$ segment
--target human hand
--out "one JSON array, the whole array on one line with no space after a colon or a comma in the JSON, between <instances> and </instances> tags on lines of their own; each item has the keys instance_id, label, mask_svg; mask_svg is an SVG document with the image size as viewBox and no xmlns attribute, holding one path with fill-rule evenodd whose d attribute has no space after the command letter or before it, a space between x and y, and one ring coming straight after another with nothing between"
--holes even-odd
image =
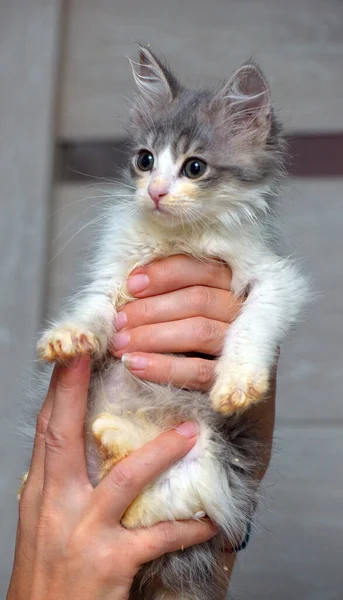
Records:
<instances>
[{"instance_id":1,"label":"human hand","mask_svg":"<svg viewBox=\"0 0 343 600\"><path fill-rule=\"evenodd\" d=\"M215 362L206 358L169 356L164 353L194 353L216 357L220 355L229 324L236 318L242 305L242 300L235 298L230 290L231 274L228 266L219 261L203 262L188 256L176 255L137 269L130 276L127 284L129 292L138 299L128 304L119 311L117 318L117 328L119 332L113 340L113 352L116 357L122 358L125 365L136 377L160 383L172 383L176 386L206 391L213 385Z\"/></svg>"},{"instance_id":2,"label":"human hand","mask_svg":"<svg viewBox=\"0 0 343 600\"><path fill-rule=\"evenodd\" d=\"M84 426L90 371L90 359L85 357L68 366L55 367L48 394L38 418L30 471L20 502L14 567L6 600L64 600L68 598L91 600L127 600L133 579L141 565L168 552L206 541L219 531L209 520L161 523L148 529L125 530L120 523L124 511L147 484L189 451L197 440L194 424L167 431L116 465L94 490L87 477L84 438Z\"/></svg>"}]
</instances>

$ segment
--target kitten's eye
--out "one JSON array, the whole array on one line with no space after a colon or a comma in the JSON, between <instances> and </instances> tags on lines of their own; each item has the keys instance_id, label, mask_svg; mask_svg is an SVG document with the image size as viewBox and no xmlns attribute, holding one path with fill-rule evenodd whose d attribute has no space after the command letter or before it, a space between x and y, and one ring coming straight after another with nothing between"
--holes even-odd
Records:
<instances>
[{"instance_id":1,"label":"kitten's eye","mask_svg":"<svg viewBox=\"0 0 343 600\"><path fill-rule=\"evenodd\" d=\"M148 171L152 170L154 162L154 158L152 154L152 153L147 150L143 150L139 152L136 162L138 168L142 171Z\"/></svg>"},{"instance_id":2,"label":"kitten's eye","mask_svg":"<svg viewBox=\"0 0 343 600\"><path fill-rule=\"evenodd\" d=\"M182 174L189 178L194 179L198 178L204 174L208 165L200 159L194 158L189 158L185 163L182 170Z\"/></svg>"}]
</instances>

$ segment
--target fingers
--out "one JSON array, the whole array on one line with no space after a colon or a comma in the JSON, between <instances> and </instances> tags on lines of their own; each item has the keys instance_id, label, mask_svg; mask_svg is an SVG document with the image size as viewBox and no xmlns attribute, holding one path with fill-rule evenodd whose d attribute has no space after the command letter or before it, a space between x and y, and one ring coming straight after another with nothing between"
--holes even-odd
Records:
<instances>
[{"instance_id":1,"label":"fingers","mask_svg":"<svg viewBox=\"0 0 343 600\"><path fill-rule=\"evenodd\" d=\"M37 419L35 436L33 450L30 467L27 479L20 496L21 526L25 528L26 539L28 543L34 544L35 530L33 525L38 518L41 502L41 498L44 482L45 454L45 437L52 410L55 394L58 375L58 367L55 366L51 379L47 395Z\"/></svg>"},{"instance_id":2,"label":"fingers","mask_svg":"<svg viewBox=\"0 0 343 600\"><path fill-rule=\"evenodd\" d=\"M218 357L221 352L228 327L226 323L201 317L195 317L178 321L141 326L128 331L122 331L117 334L113 342L112 350L116 357L121 358L123 354L132 352L173 353L198 352Z\"/></svg>"},{"instance_id":3,"label":"fingers","mask_svg":"<svg viewBox=\"0 0 343 600\"><path fill-rule=\"evenodd\" d=\"M166 553L182 550L187 547L205 542L216 535L219 531L218 527L212 523L209 519L198 520L192 520L160 523L152 527L138 530L135 531L137 541L139 565L145 563L157 558Z\"/></svg>"},{"instance_id":4,"label":"fingers","mask_svg":"<svg viewBox=\"0 0 343 600\"><path fill-rule=\"evenodd\" d=\"M122 360L126 368L136 377L149 381L164 384L170 383L177 387L204 391L208 391L213 385L215 374L215 361L208 360L197 358L178 357L158 354L136 353L122 355Z\"/></svg>"},{"instance_id":5,"label":"fingers","mask_svg":"<svg viewBox=\"0 0 343 600\"><path fill-rule=\"evenodd\" d=\"M90 361L89 357L76 358L69 366L59 366L54 396L54 401L48 426L45 435L45 477L48 484L54 483L54 487L64 485L74 478L87 480L86 470L84 440L84 428L90 371Z\"/></svg>"},{"instance_id":6,"label":"fingers","mask_svg":"<svg viewBox=\"0 0 343 600\"><path fill-rule=\"evenodd\" d=\"M116 465L112 469L92 493L93 517L118 522L129 505L141 492L143 488L189 451L195 443L198 429L195 423L190 422L181 424L178 428L167 431L128 456Z\"/></svg>"},{"instance_id":7,"label":"fingers","mask_svg":"<svg viewBox=\"0 0 343 600\"><path fill-rule=\"evenodd\" d=\"M137 298L141 298L161 294L172 291L195 285L200 285L229 290L231 281L231 274L228 266L220 261L211 260L206 262L184 255L176 255L157 261L146 266L137 268L130 276L127 283L128 291Z\"/></svg>"},{"instance_id":8,"label":"fingers","mask_svg":"<svg viewBox=\"0 0 343 600\"><path fill-rule=\"evenodd\" d=\"M37 418L36 429L31 463L28 477L25 488L26 490L32 487L32 491L36 491L39 495L43 485L45 456L45 437L51 414L56 391L56 387L58 376L58 366L55 366L52 375L47 395Z\"/></svg>"},{"instance_id":9,"label":"fingers","mask_svg":"<svg viewBox=\"0 0 343 600\"><path fill-rule=\"evenodd\" d=\"M241 301L235 298L232 293L226 290L219 289L198 285L160 295L138 300L132 303L127 304L124 309L118 313L117 322L117 330L137 327L138 326L163 322L167 322L190 318L196 316L211 318L227 323L232 322L237 316L241 307Z\"/></svg>"}]
</instances>

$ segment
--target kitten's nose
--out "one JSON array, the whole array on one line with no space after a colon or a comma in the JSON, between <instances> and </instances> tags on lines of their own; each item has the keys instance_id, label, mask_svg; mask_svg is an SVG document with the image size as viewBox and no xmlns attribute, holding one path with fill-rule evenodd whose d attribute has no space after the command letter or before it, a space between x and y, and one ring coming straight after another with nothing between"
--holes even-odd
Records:
<instances>
[{"instance_id":1,"label":"kitten's nose","mask_svg":"<svg viewBox=\"0 0 343 600\"><path fill-rule=\"evenodd\" d=\"M168 194L169 189L168 184L167 182L153 182L149 185L148 190L149 194L151 198L155 204L157 208L159 208L159 204L161 200L164 196Z\"/></svg>"}]
</instances>

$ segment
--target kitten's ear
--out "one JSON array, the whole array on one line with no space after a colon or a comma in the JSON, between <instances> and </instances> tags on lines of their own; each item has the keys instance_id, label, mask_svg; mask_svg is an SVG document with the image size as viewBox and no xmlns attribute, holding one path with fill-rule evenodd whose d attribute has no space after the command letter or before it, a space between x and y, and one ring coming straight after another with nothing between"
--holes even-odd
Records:
<instances>
[{"instance_id":1,"label":"kitten's ear","mask_svg":"<svg viewBox=\"0 0 343 600\"><path fill-rule=\"evenodd\" d=\"M153 105L169 102L174 98L179 88L178 82L174 77L167 66L154 56L152 52L145 46L139 45L140 54L139 57L139 63L133 61L129 59L131 65L134 78L138 91L143 98Z\"/></svg>"},{"instance_id":2,"label":"kitten's ear","mask_svg":"<svg viewBox=\"0 0 343 600\"><path fill-rule=\"evenodd\" d=\"M237 123L250 129L252 134L254 132L264 139L268 136L271 127L272 115L272 111L270 90L267 81L258 66L253 63L249 63L238 69L220 91L216 98L224 104Z\"/></svg>"}]
</instances>

